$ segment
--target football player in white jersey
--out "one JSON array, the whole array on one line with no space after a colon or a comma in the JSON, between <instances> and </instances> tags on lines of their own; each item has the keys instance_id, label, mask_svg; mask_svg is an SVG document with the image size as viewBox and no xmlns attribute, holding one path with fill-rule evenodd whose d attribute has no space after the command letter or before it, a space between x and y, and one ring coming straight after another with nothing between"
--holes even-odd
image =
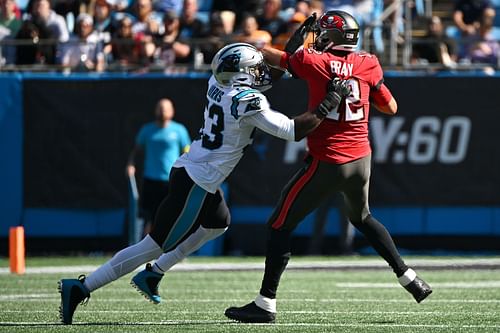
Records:
<instances>
[{"instance_id":1,"label":"football player in white jersey","mask_svg":"<svg viewBox=\"0 0 500 333\"><path fill-rule=\"evenodd\" d=\"M157 304L161 301L158 291L158 284L167 270L208 241L224 233L230 223L230 214L219 185L228 177L243 155L244 148L252 143L252 135L256 127L281 139L298 141L319 125L329 112L337 108L342 97L351 93L346 82L338 79L329 83L327 96L314 111L305 113L292 119L271 109L268 100L260 91L271 87L270 71L260 51L250 44L236 43L225 46L215 56L212 62L212 75L208 82L207 101L204 113L204 124L199 138L192 143L190 150L177 160L171 172L169 194L159 206L152 230L143 240L116 253L110 260L86 277L81 275L78 279L64 279L58 282L61 295L60 316L63 324L71 324L76 306L89 298L91 292L134 270L146 262L146 269L133 276L131 284L150 301ZM147 262L157 259L152 266Z\"/></svg>"}]
</instances>

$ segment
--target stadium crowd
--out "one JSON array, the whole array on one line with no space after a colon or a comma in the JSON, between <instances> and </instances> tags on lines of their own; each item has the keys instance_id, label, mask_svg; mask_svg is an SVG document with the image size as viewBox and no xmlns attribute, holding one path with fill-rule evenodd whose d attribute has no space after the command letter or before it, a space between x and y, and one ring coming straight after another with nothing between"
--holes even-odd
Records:
<instances>
[{"instance_id":1,"label":"stadium crowd","mask_svg":"<svg viewBox=\"0 0 500 333\"><path fill-rule=\"evenodd\" d=\"M445 68L453 68L460 64L488 64L498 69L499 56L500 22L496 14L500 5L500 0L448 0L453 11L444 15L451 19L445 25L439 15L424 13L421 7L433 2L421 0L411 0L411 14L402 10L405 6L405 0L249 0L245 1L229 0L0 0L0 70L21 69L59 70L76 72L93 71L144 71L183 72L195 70L207 70L214 55L222 46L234 41L245 41L260 48L268 44L281 49L292 32L313 12L320 14L328 9L340 9L352 13L360 22L362 27L371 29L371 33L361 37L371 39L371 43L361 44L367 51L378 54L384 64L383 53L388 51L383 46L389 38L396 39L400 45L404 42L405 16L411 15L413 22L427 22L425 32L412 40L411 65L437 64ZM397 31L396 36L390 35L388 31Z\"/></svg>"}]
</instances>

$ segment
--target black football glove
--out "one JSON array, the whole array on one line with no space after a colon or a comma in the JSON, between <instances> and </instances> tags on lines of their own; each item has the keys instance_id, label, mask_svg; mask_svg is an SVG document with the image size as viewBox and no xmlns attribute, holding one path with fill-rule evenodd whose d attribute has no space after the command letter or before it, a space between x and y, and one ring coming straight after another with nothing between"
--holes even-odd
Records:
<instances>
[{"instance_id":1,"label":"black football glove","mask_svg":"<svg viewBox=\"0 0 500 333\"><path fill-rule=\"evenodd\" d=\"M347 80L343 80L337 77L328 82L327 89L327 93L325 97L316 110L326 118L327 114L337 108L343 98L350 95L351 89L349 85Z\"/></svg>"},{"instance_id":2,"label":"black football glove","mask_svg":"<svg viewBox=\"0 0 500 333\"><path fill-rule=\"evenodd\" d=\"M308 32L313 31L316 21L316 13L313 13L298 27L287 42L284 48L284 51L292 55L298 48L304 44L305 39L307 36Z\"/></svg>"}]
</instances>

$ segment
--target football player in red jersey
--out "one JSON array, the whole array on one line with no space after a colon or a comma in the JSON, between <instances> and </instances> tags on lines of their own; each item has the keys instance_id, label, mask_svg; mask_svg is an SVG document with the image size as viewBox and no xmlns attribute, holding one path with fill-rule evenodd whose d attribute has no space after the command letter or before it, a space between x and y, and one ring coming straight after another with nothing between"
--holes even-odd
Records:
<instances>
[{"instance_id":1,"label":"football player in red jersey","mask_svg":"<svg viewBox=\"0 0 500 333\"><path fill-rule=\"evenodd\" d=\"M344 196L349 220L369 241L374 248L390 265L402 286L420 303L433 291L416 273L404 263L387 229L371 215L368 202L369 182L371 167L371 151L368 134L370 103L383 113L393 115L397 112L397 103L383 80L383 72L376 56L362 52L356 52L359 30L358 22L349 13L334 10L325 12L317 21L314 30L315 37L312 47L304 48L292 53L266 48L262 51L268 63L286 69L295 77L305 80L309 89L308 109L313 110L327 93L328 83L335 76L348 81L351 88L351 94L343 99L337 111L330 113L320 126L307 136L308 155L305 166L298 171L283 189L278 203L268 222L269 234L264 276L259 294L253 302L241 307L226 308L225 315L230 318L242 322L274 322L276 315L276 293L281 276L289 261L291 233L299 223L333 192L340 191Z\"/></svg>"}]
</instances>

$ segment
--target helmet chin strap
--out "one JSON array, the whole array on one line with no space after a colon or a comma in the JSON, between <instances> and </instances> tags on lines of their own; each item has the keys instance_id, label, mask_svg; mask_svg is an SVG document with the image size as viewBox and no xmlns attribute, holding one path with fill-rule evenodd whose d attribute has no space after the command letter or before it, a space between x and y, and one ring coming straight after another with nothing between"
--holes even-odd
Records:
<instances>
[{"instance_id":1,"label":"helmet chin strap","mask_svg":"<svg viewBox=\"0 0 500 333\"><path fill-rule=\"evenodd\" d=\"M356 50L357 46L358 45L340 45L336 46L334 45L329 48L332 50L336 50L341 51L352 52Z\"/></svg>"},{"instance_id":2,"label":"helmet chin strap","mask_svg":"<svg viewBox=\"0 0 500 333\"><path fill-rule=\"evenodd\" d=\"M333 49L334 45L334 44L335 43L331 42L329 43L324 47L323 51L328 51L329 49Z\"/></svg>"}]
</instances>

